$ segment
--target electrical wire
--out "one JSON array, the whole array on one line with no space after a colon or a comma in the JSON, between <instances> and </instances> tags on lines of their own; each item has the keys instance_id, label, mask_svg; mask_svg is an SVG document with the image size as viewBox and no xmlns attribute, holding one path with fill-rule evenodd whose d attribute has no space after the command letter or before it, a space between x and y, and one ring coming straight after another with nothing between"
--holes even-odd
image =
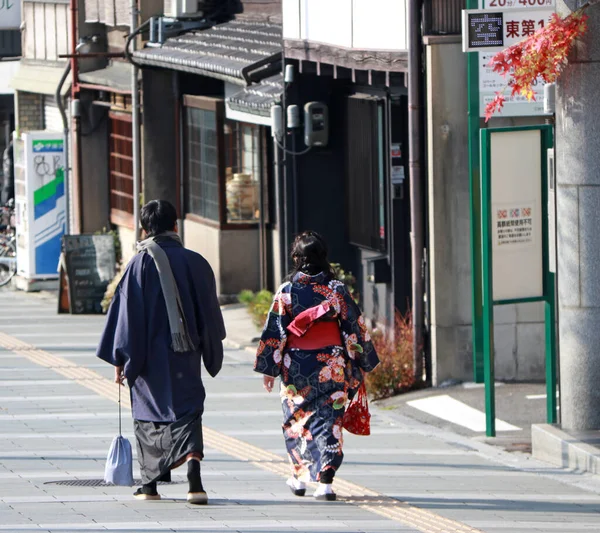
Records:
<instances>
[{"instance_id":1,"label":"electrical wire","mask_svg":"<svg viewBox=\"0 0 600 533\"><path fill-rule=\"evenodd\" d=\"M310 146L308 147L304 150L299 152L295 152L287 149L278 141L276 137L272 137L277 145L280 149L284 151L284 153L295 156L298 156L307 154L314 147Z\"/></svg>"},{"instance_id":2,"label":"electrical wire","mask_svg":"<svg viewBox=\"0 0 600 533\"><path fill-rule=\"evenodd\" d=\"M140 68L143 66L134 60L130 50L131 43L136 36L141 33L144 29L150 25L151 19L149 19L143 23L139 26L131 33L128 36L125 44L124 51L127 60L132 64Z\"/></svg>"},{"instance_id":3,"label":"electrical wire","mask_svg":"<svg viewBox=\"0 0 600 533\"><path fill-rule=\"evenodd\" d=\"M142 69L142 65L134 60L130 48L131 43L133 39L148 27L152 21L152 17L139 26L131 33L128 36L125 45L124 51L126 59L132 64ZM218 4L220 9L205 18L208 22L216 24L220 21L221 17L228 13L229 5ZM214 7L209 2L208 7Z\"/></svg>"}]
</instances>

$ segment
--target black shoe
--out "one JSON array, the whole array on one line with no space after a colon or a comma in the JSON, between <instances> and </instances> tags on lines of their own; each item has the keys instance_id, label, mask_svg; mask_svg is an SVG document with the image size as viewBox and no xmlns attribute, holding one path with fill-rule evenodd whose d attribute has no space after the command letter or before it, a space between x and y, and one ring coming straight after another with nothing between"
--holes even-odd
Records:
<instances>
[{"instance_id":1,"label":"black shoe","mask_svg":"<svg viewBox=\"0 0 600 533\"><path fill-rule=\"evenodd\" d=\"M208 498L202 484L200 469L200 461L196 459L190 459L188 462L188 471L187 475L189 487L187 498L187 502L194 504L208 504Z\"/></svg>"},{"instance_id":2,"label":"black shoe","mask_svg":"<svg viewBox=\"0 0 600 533\"><path fill-rule=\"evenodd\" d=\"M140 500L160 500L161 498L157 491L156 487L156 483L145 484L140 488L132 495L137 499Z\"/></svg>"}]
</instances>

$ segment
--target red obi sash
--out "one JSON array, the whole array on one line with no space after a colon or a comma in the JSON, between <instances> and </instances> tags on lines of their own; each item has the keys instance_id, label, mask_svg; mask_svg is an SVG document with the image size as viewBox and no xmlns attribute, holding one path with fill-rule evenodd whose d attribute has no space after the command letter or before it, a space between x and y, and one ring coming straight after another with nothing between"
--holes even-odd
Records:
<instances>
[{"instance_id":1,"label":"red obi sash","mask_svg":"<svg viewBox=\"0 0 600 533\"><path fill-rule=\"evenodd\" d=\"M325 318L331 307L330 302L323 302L322 304L308 309L298 315L287 328L289 335L286 347L307 350L314 350L323 348L327 346L337 346L342 345L340 331L338 322L334 319L332 320Z\"/></svg>"}]
</instances>

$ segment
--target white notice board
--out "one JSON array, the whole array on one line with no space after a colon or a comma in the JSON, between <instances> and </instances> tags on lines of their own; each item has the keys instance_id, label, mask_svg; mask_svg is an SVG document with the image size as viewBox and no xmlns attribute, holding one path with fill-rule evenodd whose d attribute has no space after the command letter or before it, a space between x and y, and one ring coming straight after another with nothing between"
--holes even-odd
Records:
<instances>
[{"instance_id":1,"label":"white notice board","mask_svg":"<svg viewBox=\"0 0 600 533\"><path fill-rule=\"evenodd\" d=\"M480 109L480 117L485 117L485 110L487 105L493 101L498 91L505 90L505 102L503 108L497 113L497 117L531 116L544 115L544 87L545 83L541 80L535 82L533 86L534 97L536 99L528 100L526 96L520 95L511 95L512 89L507 87L508 79L500 74L495 72L490 64L491 60L495 54L490 52L482 52L478 52L479 58L479 87Z\"/></svg>"},{"instance_id":2,"label":"white notice board","mask_svg":"<svg viewBox=\"0 0 600 533\"><path fill-rule=\"evenodd\" d=\"M540 297L544 297L543 276L542 187L542 132L538 130L490 132L491 216L493 270L493 300L497 301Z\"/></svg>"},{"instance_id":3,"label":"white notice board","mask_svg":"<svg viewBox=\"0 0 600 533\"><path fill-rule=\"evenodd\" d=\"M523 95L511 95L511 89L507 87L507 78L493 71L489 63L498 50L488 48L479 50L479 79L480 117L485 117L485 109L488 104L493 101L498 91L505 90L505 102L503 108L496 113L498 117L535 116L544 115L544 82L540 78L533 86L534 100L529 100ZM480 8L491 13L503 12L504 28L503 34L504 46L508 46L526 38L545 25L556 8L556 0L480 0Z\"/></svg>"}]
</instances>

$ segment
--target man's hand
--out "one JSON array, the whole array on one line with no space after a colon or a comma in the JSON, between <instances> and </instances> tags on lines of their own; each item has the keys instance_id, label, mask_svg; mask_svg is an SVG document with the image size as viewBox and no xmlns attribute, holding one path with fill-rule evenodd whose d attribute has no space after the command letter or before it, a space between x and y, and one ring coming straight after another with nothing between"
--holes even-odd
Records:
<instances>
[{"instance_id":1,"label":"man's hand","mask_svg":"<svg viewBox=\"0 0 600 533\"><path fill-rule=\"evenodd\" d=\"M270 393L273 389L275 378L270 376L265 375L263 378L263 385L265 390Z\"/></svg>"},{"instance_id":2,"label":"man's hand","mask_svg":"<svg viewBox=\"0 0 600 533\"><path fill-rule=\"evenodd\" d=\"M122 366L119 366L115 367L115 383L119 383L119 384L123 385L125 377L123 371L124 367Z\"/></svg>"}]
</instances>

